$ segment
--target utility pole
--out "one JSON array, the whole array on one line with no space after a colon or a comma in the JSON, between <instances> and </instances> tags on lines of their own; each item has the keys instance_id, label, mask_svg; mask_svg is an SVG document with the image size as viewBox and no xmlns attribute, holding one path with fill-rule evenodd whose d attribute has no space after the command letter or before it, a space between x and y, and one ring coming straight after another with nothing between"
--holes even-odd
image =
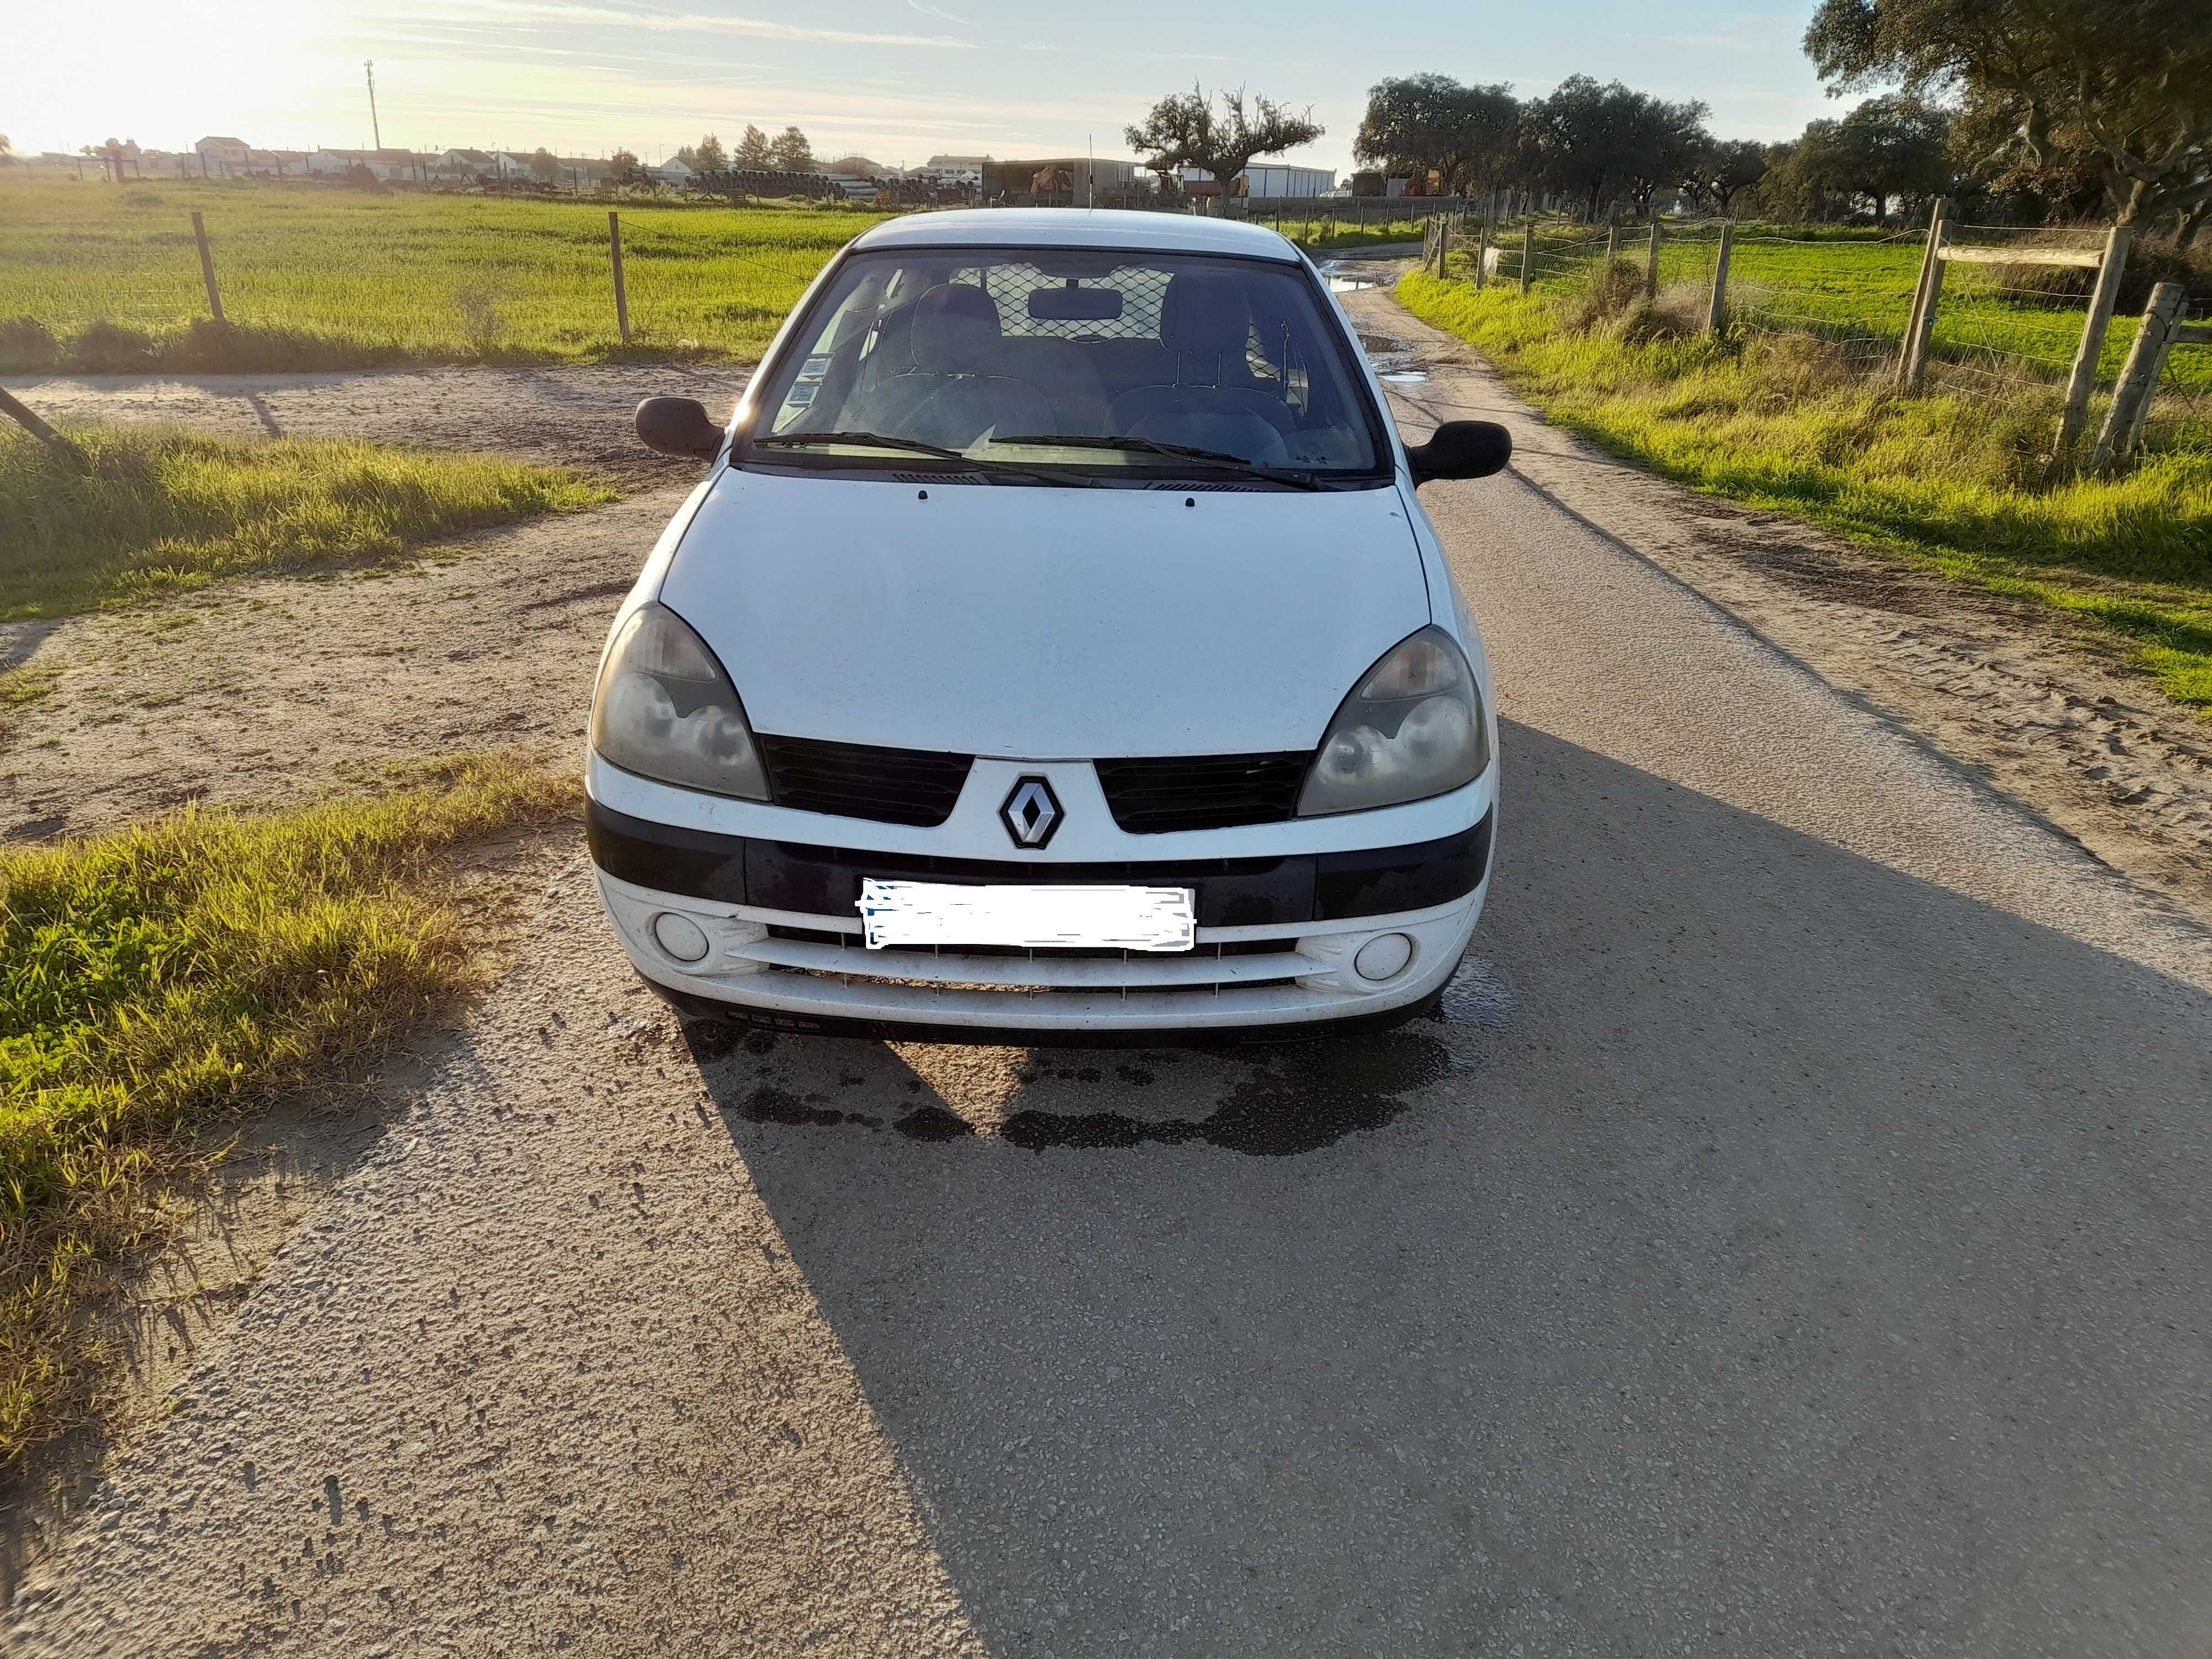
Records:
<instances>
[{"instance_id":1,"label":"utility pole","mask_svg":"<svg viewBox=\"0 0 2212 1659\"><path fill-rule=\"evenodd\" d=\"M364 60L368 97L371 107L373 136L375 149L381 150L380 129L377 115L373 60Z\"/></svg>"}]
</instances>

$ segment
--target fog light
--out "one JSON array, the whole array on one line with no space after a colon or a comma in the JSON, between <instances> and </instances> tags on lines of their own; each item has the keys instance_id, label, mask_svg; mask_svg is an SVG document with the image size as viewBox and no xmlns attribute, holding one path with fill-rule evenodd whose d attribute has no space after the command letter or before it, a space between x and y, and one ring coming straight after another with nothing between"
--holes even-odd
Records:
<instances>
[{"instance_id":1,"label":"fog light","mask_svg":"<svg viewBox=\"0 0 2212 1659\"><path fill-rule=\"evenodd\" d=\"M1377 936L1363 945L1354 957L1354 969L1363 979L1376 982L1386 981L1403 971L1413 955L1413 943L1406 934L1394 933Z\"/></svg>"},{"instance_id":2,"label":"fog light","mask_svg":"<svg viewBox=\"0 0 2212 1659\"><path fill-rule=\"evenodd\" d=\"M691 918L678 913L664 912L656 915L652 924L652 933L660 949L674 960L688 963L699 962L707 956L710 945L703 930Z\"/></svg>"}]
</instances>

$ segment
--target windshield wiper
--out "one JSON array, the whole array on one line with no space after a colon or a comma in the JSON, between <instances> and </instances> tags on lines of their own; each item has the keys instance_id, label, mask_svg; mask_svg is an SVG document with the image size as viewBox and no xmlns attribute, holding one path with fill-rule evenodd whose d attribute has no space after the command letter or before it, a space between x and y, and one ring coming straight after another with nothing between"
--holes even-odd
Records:
<instances>
[{"instance_id":1,"label":"windshield wiper","mask_svg":"<svg viewBox=\"0 0 2212 1659\"><path fill-rule=\"evenodd\" d=\"M1047 446L1096 448L1155 454L1198 463L1220 470L1230 470L1314 491L1322 488L1310 472L1273 466L1223 452L1138 437L1061 434L1024 434L992 438L994 444Z\"/></svg>"},{"instance_id":2,"label":"windshield wiper","mask_svg":"<svg viewBox=\"0 0 2212 1659\"><path fill-rule=\"evenodd\" d=\"M840 444L877 447L964 462L970 459L960 451L919 441L860 431L831 431L781 434L751 439L753 447L795 447L816 444Z\"/></svg>"},{"instance_id":3,"label":"windshield wiper","mask_svg":"<svg viewBox=\"0 0 2212 1659\"><path fill-rule=\"evenodd\" d=\"M856 447L872 446L956 462L978 471L1023 478L1060 487L1094 487L1097 481L1077 475L1057 474L992 459L975 457L957 449L902 437L858 431L785 433L752 439L752 446L790 447L821 444L844 444Z\"/></svg>"}]
</instances>

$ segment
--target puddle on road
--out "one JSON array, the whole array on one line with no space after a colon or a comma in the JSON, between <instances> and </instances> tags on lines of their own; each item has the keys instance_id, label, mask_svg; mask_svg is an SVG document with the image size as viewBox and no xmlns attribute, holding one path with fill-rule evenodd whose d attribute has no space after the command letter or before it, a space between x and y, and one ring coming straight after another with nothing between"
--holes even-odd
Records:
<instances>
[{"instance_id":1,"label":"puddle on road","mask_svg":"<svg viewBox=\"0 0 2212 1659\"><path fill-rule=\"evenodd\" d=\"M1373 280L1340 276L1332 276L1328 278L1329 290L1335 293L1348 293L1376 287L1381 285Z\"/></svg>"},{"instance_id":2,"label":"puddle on road","mask_svg":"<svg viewBox=\"0 0 2212 1659\"><path fill-rule=\"evenodd\" d=\"M1407 387L1425 384L1429 378L1425 369L1421 367L1419 354L1409 343L1399 337L1362 331L1358 337L1364 356L1380 379L1390 385Z\"/></svg>"},{"instance_id":3,"label":"puddle on road","mask_svg":"<svg viewBox=\"0 0 2212 1659\"><path fill-rule=\"evenodd\" d=\"M1470 955L1464 957L1444 989L1441 1010L1449 1021L1489 1030L1503 1030L1512 1024L1516 1010L1514 998L1489 960Z\"/></svg>"}]
</instances>

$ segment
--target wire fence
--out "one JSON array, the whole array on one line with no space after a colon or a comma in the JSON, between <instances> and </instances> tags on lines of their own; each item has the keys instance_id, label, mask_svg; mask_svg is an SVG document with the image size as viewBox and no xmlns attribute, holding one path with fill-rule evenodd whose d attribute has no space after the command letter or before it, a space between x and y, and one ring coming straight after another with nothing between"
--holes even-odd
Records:
<instances>
[{"instance_id":1,"label":"wire fence","mask_svg":"<svg viewBox=\"0 0 2212 1659\"><path fill-rule=\"evenodd\" d=\"M1728 338L1815 351L1826 374L1908 390L2002 400L2020 414L2052 416L2055 448L2064 449L2100 432L2141 320L2110 307L2124 269L2125 240L2104 227L1967 225L1947 220L1933 260L1929 226L1862 235L1709 220L1608 227L1543 219L1492 226L1461 220L1437 267L1447 278L1505 288L1573 305L1579 323L1592 325L1644 304L1674 332L1711 329ZM2139 441L2148 451L2212 445L2212 346L2185 331L2155 382ZM2106 311L2096 307L2101 272L2110 264Z\"/></svg>"},{"instance_id":2,"label":"wire fence","mask_svg":"<svg viewBox=\"0 0 2212 1659\"><path fill-rule=\"evenodd\" d=\"M10 228L11 257L0 262L0 372L371 367L401 362L538 362L584 359L620 352L756 357L825 260L878 215L837 206L606 208L534 198L465 202L412 194L383 201L334 191L318 200L270 203L218 185L204 192L100 191L94 216L20 218Z\"/></svg>"}]
</instances>

